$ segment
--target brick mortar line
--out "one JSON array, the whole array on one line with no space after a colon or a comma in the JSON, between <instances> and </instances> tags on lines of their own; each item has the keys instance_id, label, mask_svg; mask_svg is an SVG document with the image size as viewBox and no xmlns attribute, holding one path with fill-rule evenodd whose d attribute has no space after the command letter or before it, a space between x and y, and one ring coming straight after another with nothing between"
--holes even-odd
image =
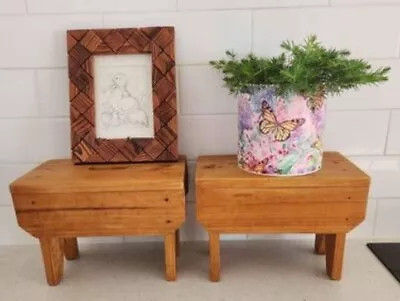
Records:
<instances>
[{"instance_id":1,"label":"brick mortar line","mask_svg":"<svg viewBox=\"0 0 400 301\"><path fill-rule=\"evenodd\" d=\"M133 11L135 10L115 11L110 10L104 11L87 11L65 12L33 12L26 14L29 16L35 17L36 16L40 17L41 16L68 16L75 15L79 16L86 15L94 16L99 15L104 15L108 14L117 15L121 15L136 14L140 15L145 14L169 13L176 13L177 11L173 9L167 9L161 10L163 9L159 10L141 10Z\"/></svg>"},{"instance_id":2,"label":"brick mortar line","mask_svg":"<svg viewBox=\"0 0 400 301\"><path fill-rule=\"evenodd\" d=\"M28 16L29 13L28 6L28 0L24 0L25 10L25 12Z\"/></svg>"},{"instance_id":3,"label":"brick mortar line","mask_svg":"<svg viewBox=\"0 0 400 301\"><path fill-rule=\"evenodd\" d=\"M0 117L0 120L65 120L69 120L70 117L68 116L31 116L13 117L6 117L2 116L4 117Z\"/></svg>"},{"instance_id":4,"label":"brick mortar line","mask_svg":"<svg viewBox=\"0 0 400 301\"><path fill-rule=\"evenodd\" d=\"M334 112L383 112L400 111L400 108L378 108L364 109L360 108L362 109L342 109L328 110L328 114ZM222 112L220 113L199 114L180 114L179 118L180 117L185 117L183 118L189 117L198 118L202 117L221 116L227 116L236 117L238 113L234 112L228 112L224 113Z\"/></svg>"},{"instance_id":5,"label":"brick mortar line","mask_svg":"<svg viewBox=\"0 0 400 301\"><path fill-rule=\"evenodd\" d=\"M250 13L250 45L250 52L253 53L254 51L254 32L255 24L254 19L255 21L254 15L254 11L253 9Z\"/></svg>"},{"instance_id":6,"label":"brick mortar line","mask_svg":"<svg viewBox=\"0 0 400 301\"><path fill-rule=\"evenodd\" d=\"M14 117L0 116L0 120L64 120L62 119L68 120L70 115L61 115L59 116L18 116ZM339 112L387 112L400 111L400 108L373 108L369 109L345 109L329 110L328 113ZM184 118L188 117L199 118L204 117L225 116L236 117L238 113L234 112L220 113L198 114L179 114L179 117L184 117Z\"/></svg>"},{"instance_id":7,"label":"brick mortar line","mask_svg":"<svg viewBox=\"0 0 400 301\"><path fill-rule=\"evenodd\" d=\"M372 232L372 236L375 237L376 235L377 230L376 232L376 230L378 222L379 208L378 199L375 199L375 208L374 213L372 227L373 225Z\"/></svg>"},{"instance_id":8,"label":"brick mortar line","mask_svg":"<svg viewBox=\"0 0 400 301\"><path fill-rule=\"evenodd\" d=\"M0 116L0 120L64 120L68 120L70 115L61 115L59 116L16 116L14 117ZM378 108L364 109L341 109L329 110L328 113L339 112L387 112L400 111L400 108ZM223 116L236 117L237 113L233 112L221 113L197 114L179 114L179 118L189 118L187 117L195 118L210 117Z\"/></svg>"},{"instance_id":9,"label":"brick mortar line","mask_svg":"<svg viewBox=\"0 0 400 301\"><path fill-rule=\"evenodd\" d=\"M280 5L272 6L249 6L233 8L226 7L220 8L197 8L181 9L180 10L178 6L178 12L212 12L231 11L250 10L257 11L274 10L297 9L308 9L321 8L325 9L334 8L350 8L373 7L396 7L400 6L400 3L393 3L389 2L379 3L370 3L338 4L332 3L332 0L328 0L327 4L305 5L301 5L303 4L298 5L278 6Z\"/></svg>"},{"instance_id":10,"label":"brick mortar line","mask_svg":"<svg viewBox=\"0 0 400 301\"><path fill-rule=\"evenodd\" d=\"M390 135L391 123L392 115L392 111L389 111L388 122L386 132L385 142L384 149L384 154L387 154L388 146Z\"/></svg>"},{"instance_id":11,"label":"brick mortar line","mask_svg":"<svg viewBox=\"0 0 400 301\"><path fill-rule=\"evenodd\" d=\"M0 65L0 71L8 71L17 70L23 71L34 70L61 70L66 71L68 70L68 66L52 66L30 67L1 67ZM191 67L209 67L211 68L208 62L201 62L197 63L188 63L176 64L177 69L178 68ZM400 57L384 57L380 58L376 57L378 58L362 58L368 61L374 62L375 61L399 61L400 63Z\"/></svg>"},{"instance_id":12,"label":"brick mortar line","mask_svg":"<svg viewBox=\"0 0 400 301\"><path fill-rule=\"evenodd\" d=\"M396 54L399 59L400 57L400 32L398 35L397 52Z\"/></svg>"},{"instance_id":13,"label":"brick mortar line","mask_svg":"<svg viewBox=\"0 0 400 301\"><path fill-rule=\"evenodd\" d=\"M381 3L335 4L330 0L327 4L315 5L304 5L282 6L273 6L261 7L257 6L251 7L227 8L215 8L193 9L180 9L178 4L175 8L155 10L151 9L145 10L138 10L116 11L111 10L103 11L88 11L64 12L29 12L27 2L25 1L26 14L10 14L0 14L0 16L42 16L75 15L81 15L88 14L86 15L115 14L139 14L148 13L148 14L167 13L200 12L242 11L249 10L257 11L274 10L297 9L306 9L321 8L325 9L338 8L346 8L369 7L400 7L400 3L395 3L387 2Z\"/></svg>"},{"instance_id":14,"label":"brick mortar line","mask_svg":"<svg viewBox=\"0 0 400 301\"><path fill-rule=\"evenodd\" d=\"M227 11L225 12L235 11L239 11L252 10L256 11L269 10L274 10L295 9L320 8L330 8L329 4L311 5L303 5L299 4L301 5L285 6L278 6L280 5L272 6L257 6L251 7L253 6L240 7L234 8L236 7L228 8L230 7L216 8L203 8L195 9L197 8L191 9L192 8L186 9L179 9L179 6L178 8L178 12L220 12Z\"/></svg>"}]
</instances>

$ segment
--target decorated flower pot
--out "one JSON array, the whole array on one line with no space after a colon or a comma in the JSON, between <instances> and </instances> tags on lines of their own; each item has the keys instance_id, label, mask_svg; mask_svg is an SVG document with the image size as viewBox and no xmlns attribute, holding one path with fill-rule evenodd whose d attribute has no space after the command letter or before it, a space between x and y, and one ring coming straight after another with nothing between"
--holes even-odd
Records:
<instances>
[{"instance_id":1,"label":"decorated flower pot","mask_svg":"<svg viewBox=\"0 0 400 301\"><path fill-rule=\"evenodd\" d=\"M293 95L286 97L277 96L273 88L257 89L253 93L239 94L239 128L238 161L239 167L246 171L256 174L274 176L296 176L309 174L317 171L321 168L323 151L321 139L325 121L325 105L322 97L307 98L300 95Z\"/></svg>"}]
</instances>

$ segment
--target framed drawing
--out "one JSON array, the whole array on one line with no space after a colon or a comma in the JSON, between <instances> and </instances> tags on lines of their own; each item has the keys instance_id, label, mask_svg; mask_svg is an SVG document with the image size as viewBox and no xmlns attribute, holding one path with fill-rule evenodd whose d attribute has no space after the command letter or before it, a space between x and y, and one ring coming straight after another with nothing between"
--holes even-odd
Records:
<instances>
[{"instance_id":1,"label":"framed drawing","mask_svg":"<svg viewBox=\"0 0 400 301\"><path fill-rule=\"evenodd\" d=\"M71 142L73 162L77 164L84 163L131 162L160 161L178 161L177 140L177 108L175 77L174 27L149 27L147 28L119 29L93 29L71 30L67 32L68 60L70 91Z\"/></svg>"}]
</instances>

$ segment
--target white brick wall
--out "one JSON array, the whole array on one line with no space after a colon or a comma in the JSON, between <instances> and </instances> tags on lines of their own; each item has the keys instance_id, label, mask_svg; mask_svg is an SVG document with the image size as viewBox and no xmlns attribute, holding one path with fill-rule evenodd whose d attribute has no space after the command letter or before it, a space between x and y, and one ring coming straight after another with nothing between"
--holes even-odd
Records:
<instances>
[{"instance_id":1,"label":"white brick wall","mask_svg":"<svg viewBox=\"0 0 400 301\"><path fill-rule=\"evenodd\" d=\"M234 153L236 148L236 102L222 86L221 77L206 64L209 60L221 57L226 49L232 49L242 55L251 51L264 55L276 54L283 39L301 39L310 33L317 33L327 45L349 48L356 55L370 60L373 65L389 65L393 67L390 82L378 87L368 87L329 100L328 122L325 136L327 149L341 151L373 177L367 220L350 236L355 237L400 237L400 138L400 89L398 84L400 80L400 0L149 0L145 1L133 0L0 0L0 98L3 105L0 111L0 203L0 244L23 244L35 241L17 227L8 188L9 182L46 159L69 157L68 83L67 79L65 33L67 29L89 27L128 27L158 25L174 25L176 29L176 51L178 68L180 112L180 150L190 158L191 191L188 198L187 221L182 230L182 238L186 240L204 240L208 236L195 221L195 204L193 184L196 156L203 154ZM227 235L226 239L262 238L267 236ZM120 242L122 237L83 241L107 242ZM124 241L137 241L143 238L129 238ZM291 234L279 238L293 238Z\"/></svg>"},{"instance_id":2,"label":"white brick wall","mask_svg":"<svg viewBox=\"0 0 400 301\"><path fill-rule=\"evenodd\" d=\"M0 0L0 15L11 14L22 14L26 12L25 0L15 0L9 1L11 0Z\"/></svg>"},{"instance_id":3,"label":"white brick wall","mask_svg":"<svg viewBox=\"0 0 400 301\"><path fill-rule=\"evenodd\" d=\"M157 13L135 14L104 14L104 27L131 27L140 26L171 25L175 26L176 34L176 57L177 63L181 65L196 64L206 64L208 61L217 57L224 53L226 47L234 47L238 53L248 53L251 49L251 13L248 9L241 11L218 11L196 12Z\"/></svg>"},{"instance_id":4,"label":"white brick wall","mask_svg":"<svg viewBox=\"0 0 400 301\"><path fill-rule=\"evenodd\" d=\"M358 90L351 90L338 97L334 97L329 103L329 108L332 110L360 110L389 109L400 108L400 90L398 84L398 80L400 77L400 60L370 60L370 63L374 66L389 66L392 68L389 81L379 86L371 86L363 87Z\"/></svg>"},{"instance_id":5,"label":"white brick wall","mask_svg":"<svg viewBox=\"0 0 400 301\"><path fill-rule=\"evenodd\" d=\"M7 110L5 106L0 111L0 117L37 117L39 114L39 107L35 93L35 72L32 70L4 70L0 70L0 98L3 102L7 102Z\"/></svg>"},{"instance_id":6,"label":"white brick wall","mask_svg":"<svg viewBox=\"0 0 400 301\"><path fill-rule=\"evenodd\" d=\"M256 9L274 7L288 7L311 6L328 6L330 0L246 0L248 1L240 0L208 0L204 1L192 0L178 0L178 8L181 10L206 10L229 9L241 9L252 8Z\"/></svg>"},{"instance_id":7,"label":"white brick wall","mask_svg":"<svg viewBox=\"0 0 400 301\"><path fill-rule=\"evenodd\" d=\"M290 9L264 10L254 12L253 42L254 50L257 54L276 54L280 51L279 46L281 41L287 39L301 39L310 33L315 33L329 46L349 48L354 55L366 58L392 58L397 57L400 28L400 20L398 16L400 12L400 7L384 6L380 7L364 6L344 7L338 7Z\"/></svg>"},{"instance_id":8,"label":"white brick wall","mask_svg":"<svg viewBox=\"0 0 400 301\"><path fill-rule=\"evenodd\" d=\"M37 93L37 102L41 116L56 117L69 117L69 100L68 77L68 72L66 68L61 69L40 69L36 70L35 85Z\"/></svg>"},{"instance_id":9,"label":"white brick wall","mask_svg":"<svg viewBox=\"0 0 400 301\"><path fill-rule=\"evenodd\" d=\"M46 14L87 13L100 12L98 13L107 12L134 12L157 11L176 11L176 0L114 0L67 0L69 1L61 0L26 0L28 12L32 14Z\"/></svg>"},{"instance_id":10,"label":"white brick wall","mask_svg":"<svg viewBox=\"0 0 400 301\"><path fill-rule=\"evenodd\" d=\"M400 138L399 134L400 124L400 110L393 110L391 113L390 123L390 127L388 137L387 148L386 150L388 155L400 155Z\"/></svg>"}]
</instances>

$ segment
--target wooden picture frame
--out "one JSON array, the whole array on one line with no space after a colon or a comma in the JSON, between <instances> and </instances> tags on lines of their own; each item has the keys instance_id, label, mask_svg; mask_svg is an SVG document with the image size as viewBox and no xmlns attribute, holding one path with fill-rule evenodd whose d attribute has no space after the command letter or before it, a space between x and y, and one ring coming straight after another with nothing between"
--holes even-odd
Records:
<instances>
[{"instance_id":1,"label":"wooden picture frame","mask_svg":"<svg viewBox=\"0 0 400 301\"><path fill-rule=\"evenodd\" d=\"M179 156L177 148L177 105L175 77L174 27L148 27L146 28L103 29L91 29L71 30L67 31L70 106L72 158L75 164L89 163L134 162L159 161L177 161ZM96 107L94 65L95 58L102 56L136 55L140 54L151 54L151 93L153 137L134 137L103 138L98 136L96 130ZM113 118L112 114L106 118ZM143 120L141 125L147 124Z\"/></svg>"}]
</instances>

